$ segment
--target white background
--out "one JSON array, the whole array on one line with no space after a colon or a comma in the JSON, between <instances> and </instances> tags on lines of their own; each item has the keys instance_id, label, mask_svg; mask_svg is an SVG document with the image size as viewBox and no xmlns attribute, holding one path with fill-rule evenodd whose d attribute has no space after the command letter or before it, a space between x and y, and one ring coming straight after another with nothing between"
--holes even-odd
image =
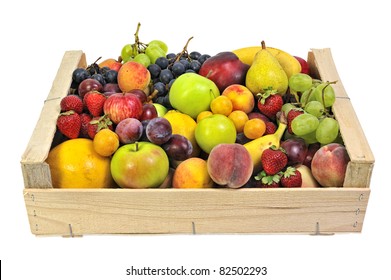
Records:
<instances>
[{"instance_id":1,"label":"white background","mask_svg":"<svg viewBox=\"0 0 391 280\"><path fill-rule=\"evenodd\" d=\"M15 1L2 2L0 12L1 129L0 146L1 167L0 204L0 252L2 279L136 279L125 275L125 270L131 266L174 267L184 266L215 269L221 266L267 266L269 273L266 277L254 276L248 279L370 279L390 279L389 260L391 248L389 235L391 188L388 177L389 139L386 134L389 130L390 53L389 36L390 16L384 1L325 1L321 3L313 1L231 1L217 2L201 0L197 1L50 1ZM211 54L257 44L263 39L269 45L305 58L309 48L331 48L341 79L351 99L376 159L371 186L372 191L362 233L358 234L341 234L326 237L303 235L186 235L85 236L81 238L35 237L30 231L22 194L23 181L19 162L39 115L65 50L81 49L86 52L89 64L100 56L104 58L117 57L123 45L132 42L137 22L141 22L140 40L147 42L153 39L161 39L167 43L171 51L180 51L188 38L194 36L189 49ZM139 279L160 279L160 277L144 277ZM203 277L207 279L226 279L215 277Z\"/></svg>"}]
</instances>

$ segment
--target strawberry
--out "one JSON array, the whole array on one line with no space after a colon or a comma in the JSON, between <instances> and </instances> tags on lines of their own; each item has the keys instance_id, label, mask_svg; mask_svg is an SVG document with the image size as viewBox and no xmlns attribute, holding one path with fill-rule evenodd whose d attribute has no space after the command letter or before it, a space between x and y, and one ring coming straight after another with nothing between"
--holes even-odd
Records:
<instances>
[{"instance_id":1,"label":"strawberry","mask_svg":"<svg viewBox=\"0 0 391 280\"><path fill-rule=\"evenodd\" d=\"M104 128L108 128L112 130L113 130L113 127L112 122L108 117L107 115L104 115L100 117L93 117L91 121L88 124L87 130L88 136L93 140L97 132Z\"/></svg>"},{"instance_id":2,"label":"strawberry","mask_svg":"<svg viewBox=\"0 0 391 280\"><path fill-rule=\"evenodd\" d=\"M288 131L290 134L294 134L291 127L291 122L292 124L293 119L300 115L304 113L304 111L300 109L292 109L288 112L287 117L287 125Z\"/></svg>"},{"instance_id":3,"label":"strawberry","mask_svg":"<svg viewBox=\"0 0 391 280\"><path fill-rule=\"evenodd\" d=\"M90 112L93 117L97 117L102 115L103 113L103 106L107 98L105 95L97 91L91 91L87 93L86 93L83 99L83 102L88 111Z\"/></svg>"},{"instance_id":4,"label":"strawberry","mask_svg":"<svg viewBox=\"0 0 391 280\"><path fill-rule=\"evenodd\" d=\"M81 128L80 132L79 137L84 138L89 138L88 131L89 122L92 120L92 116L90 114L86 113L82 113L80 116L81 120Z\"/></svg>"},{"instance_id":5,"label":"strawberry","mask_svg":"<svg viewBox=\"0 0 391 280\"><path fill-rule=\"evenodd\" d=\"M254 178L260 183L256 185L262 188L276 188L280 187L280 184L281 174L279 173L272 175L267 175L265 171L264 170L254 177Z\"/></svg>"},{"instance_id":6,"label":"strawberry","mask_svg":"<svg viewBox=\"0 0 391 280\"><path fill-rule=\"evenodd\" d=\"M73 94L69 95L68 95L61 99L60 104L61 112L64 112L72 110L77 113L80 114L82 113L83 109L83 102L81 98L77 95L71 95Z\"/></svg>"},{"instance_id":7,"label":"strawberry","mask_svg":"<svg viewBox=\"0 0 391 280\"><path fill-rule=\"evenodd\" d=\"M264 135L273 134L274 134L277 129L277 127L275 123L273 122L269 122L271 121L267 122L266 123L266 130L264 134Z\"/></svg>"},{"instance_id":8,"label":"strawberry","mask_svg":"<svg viewBox=\"0 0 391 280\"><path fill-rule=\"evenodd\" d=\"M263 169L267 175L274 175L281 171L287 164L288 160L288 158L286 152L281 148L277 148L274 145L269 148L263 151L262 155L261 156L261 161Z\"/></svg>"},{"instance_id":9,"label":"strawberry","mask_svg":"<svg viewBox=\"0 0 391 280\"><path fill-rule=\"evenodd\" d=\"M282 173L281 180L281 185L288 188L301 187L302 183L302 177L300 171L293 167L289 166L286 170L286 171Z\"/></svg>"},{"instance_id":10,"label":"strawberry","mask_svg":"<svg viewBox=\"0 0 391 280\"><path fill-rule=\"evenodd\" d=\"M269 88L263 93L256 95L260 97L258 101L257 106L261 113L265 115L269 118L273 120L276 118L276 114L280 111L283 105L283 99L281 95L277 94L277 91L273 90Z\"/></svg>"},{"instance_id":11,"label":"strawberry","mask_svg":"<svg viewBox=\"0 0 391 280\"><path fill-rule=\"evenodd\" d=\"M61 113L60 114L57 119L57 127L60 132L67 137L71 139L78 138L81 127L81 122L79 114L78 114L72 110L69 111Z\"/></svg>"}]
</instances>

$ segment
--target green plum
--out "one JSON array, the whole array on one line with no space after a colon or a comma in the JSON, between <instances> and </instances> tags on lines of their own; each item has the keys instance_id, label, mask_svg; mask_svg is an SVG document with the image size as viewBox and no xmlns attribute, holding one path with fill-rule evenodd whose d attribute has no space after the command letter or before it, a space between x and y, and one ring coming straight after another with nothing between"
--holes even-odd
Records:
<instances>
[{"instance_id":1,"label":"green plum","mask_svg":"<svg viewBox=\"0 0 391 280\"><path fill-rule=\"evenodd\" d=\"M235 143L236 139L236 129L234 123L227 117L223 115L219 114L215 114L202 119L197 125L195 131L195 138L198 144L203 151L209 154L214 147L219 144L223 143L230 144Z\"/></svg>"},{"instance_id":2,"label":"green plum","mask_svg":"<svg viewBox=\"0 0 391 280\"><path fill-rule=\"evenodd\" d=\"M172 107L190 116L195 120L200 112L205 111L210 109L210 104L212 100L220 95L220 91L214 82L207 78L195 73L185 73L178 77L173 84L170 90L169 96L169 100Z\"/></svg>"}]
</instances>

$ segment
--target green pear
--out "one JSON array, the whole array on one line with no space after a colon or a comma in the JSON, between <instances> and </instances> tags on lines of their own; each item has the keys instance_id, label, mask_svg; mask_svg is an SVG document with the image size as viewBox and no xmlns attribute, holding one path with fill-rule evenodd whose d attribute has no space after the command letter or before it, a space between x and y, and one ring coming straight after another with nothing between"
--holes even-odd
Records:
<instances>
[{"instance_id":1,"label":"green pear","mask_svg":"<svg viewBox=\"0 0 391 280\"><path fill-rule=\"evenodd\" d=\"M265 43L266 42L262 41L262 49L255 54L254 60L246 75L246 86L255 96L259 93L263 93L266 89L271 88L277 91L278 94L283 95L286 93L288 86L288 78L285 72L280 64L276 58L266 49Z\"/></svg>"}]
</instances>

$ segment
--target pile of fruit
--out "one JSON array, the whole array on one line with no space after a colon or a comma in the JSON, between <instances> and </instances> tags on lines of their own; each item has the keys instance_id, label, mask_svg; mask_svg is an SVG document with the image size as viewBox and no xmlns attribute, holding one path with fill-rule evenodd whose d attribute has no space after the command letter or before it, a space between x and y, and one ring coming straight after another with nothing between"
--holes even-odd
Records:
<instances>
[{"instance_id":1,"label":"pile of fruit","mask_svg":"<svg viewBox=\"0 0 391 280\"><path fill-rule=\"evenodd\" d=\"M304 59L275 48L267 47L264 42L257 46L222 52L212 56L195 51L188 52L190 39L179 53L168 52L167 44L157 39L146 44L139 41L139 25L135 34L135 42L124 46L118 59L107 59L101 62L96 61L87 67L74 70L69 94L61 100L61 111L57 120L57 131L47 161L50 165L54 187L91 188L115 187L126 188L199 188L222 187L234 188L249 187L273 188L280 187L339 187L343 185L349 157L340 135L338 122L334 117L331 109L335 101L333 85L336 81L322 81L311 77L308 65Z\"/></svg>"}]
</instances>

